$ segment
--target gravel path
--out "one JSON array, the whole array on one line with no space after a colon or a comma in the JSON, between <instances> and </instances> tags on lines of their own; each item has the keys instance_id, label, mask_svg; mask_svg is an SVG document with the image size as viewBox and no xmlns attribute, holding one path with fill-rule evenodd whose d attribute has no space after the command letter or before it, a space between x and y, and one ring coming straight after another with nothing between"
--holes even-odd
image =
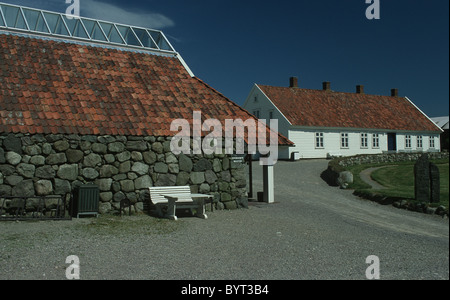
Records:
<instances>
[{"instance_id":1,"label":"gravel path","mask_svg":"<svg viewBox=\"0 0 450 300\"><path fill-rule=\"evenodd\" d=\"M123 219L104 217L97 219L83 219L64 222L0 223L0 279L65 279L66 256L77 255L80 260L80 279L203 279L207 280L320 279L366 279L366 257L376 254L380 259L381 279L449 279L449 221L440 218L396 209L390 206L382 206L354 197L351 192L328 186L320 178L320 173L327 168L327 161L317 160L294 163L280 162L275 166L276 204L251 203L249 209L208 213L209 219L182 218L177 222L155 219L147 216L127 217ZM255 191L262 191L261 166L254 165Z\"/></svg>"},{"instance_id":2,"label":"gravel path","mask_svg":"<svg viewBox=\"0 0 450 300\"><path fill-rule=\"evenodd\" d=\"M377 167L375 168L369 168L362 171L361 171L359 175L361 179L362 180L366 183L373 187L372 188L372 189L379 190L386 189L386 187L380 184L374 180L372 179L371 174L376 171L386 167Z\"/></svg>"}]
</instances>

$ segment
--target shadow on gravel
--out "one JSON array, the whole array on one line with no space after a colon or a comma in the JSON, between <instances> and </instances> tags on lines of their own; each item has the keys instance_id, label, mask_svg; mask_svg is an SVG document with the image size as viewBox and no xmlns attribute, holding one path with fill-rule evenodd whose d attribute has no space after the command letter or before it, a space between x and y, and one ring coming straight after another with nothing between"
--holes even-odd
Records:
<instances>
[{"instance_id":1,"label":"shadow on gravel","mask_svg":"<svg viewBox=\"0 0 450 300\"><path fill-rule=\"evenodd\" d=\"M329 167L329 168L322 172L320 176L322 180L323 180L330 186L337 187L339 186L338 182L339 174L334 171Z\"/></svg>"}]
</instances>

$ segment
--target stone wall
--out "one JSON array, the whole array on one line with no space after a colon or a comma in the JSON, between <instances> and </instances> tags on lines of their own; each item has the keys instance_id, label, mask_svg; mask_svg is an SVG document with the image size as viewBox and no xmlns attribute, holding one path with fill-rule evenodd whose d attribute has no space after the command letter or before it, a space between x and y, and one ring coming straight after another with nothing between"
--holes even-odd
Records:
<instances>
[{"instance_id":1,"label":"stone wall","mask_svg":"<svg viewBox=\"0 0 450 300\"><path fill-rule=\"evenodd\" d=\"M247 203L247 178L244 164L233 160L229 155L174 155L170 150L170 138L160 137L104 136L60 135L48 135L0 134L0 195L13 196L62 195L67 198L77 186L88 183L95 183L100 188L100 213L108 213L119 209L121 199L129 199L136 211L143 211L146 191L150 186L161 186L190 185L192 191L214 195L216 209L234 209Z\"/></svg>"},{"instance_id":2,"label":"stone wall","mask_svg":"<svg viewBox=\"0 0 450 300\"><path fill-rule=\"evenodd\" d=\"M417 161L423 154L423 152L416 152L414 153L390 153L375 155L360 155L351 157L343 158L338 159L338 165L345 167L356 165L378 163L386 163L406 161ZM449 152L427 152L428 156L430 160L441 159L449 159Z\"/></svg>"},{"instance_id":3,"label":"stone wall","mask_svg":"<svg viewBox=\"0 0 450 300\"><path fill-rule=\"evenodd\" d=\"M389 153L374 155L360 155L356 156L339 158L331 160L327 169L320 175L329 185L336 186L345 187L346 184L350 182L342 178L349 178L349 172L347 172L345 168L351 166L365 164L392 163L404 161L417 161L423 154L423 152L418 152L414 153ZM441 159L449 159L449 152L430 152L427 153L430 160Z\"/></svg>"}]
</instances>

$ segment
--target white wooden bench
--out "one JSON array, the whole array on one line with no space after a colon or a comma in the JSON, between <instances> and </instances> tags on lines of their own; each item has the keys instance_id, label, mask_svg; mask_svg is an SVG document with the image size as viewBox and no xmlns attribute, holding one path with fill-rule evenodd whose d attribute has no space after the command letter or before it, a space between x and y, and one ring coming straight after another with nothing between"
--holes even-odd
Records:
<instances>
[{"instance_id":1,"label":"white wooden bench","mask_svg":"<svg viewBox=\"0 0 450 300\"><path fill-rule=\"evenodd\" d=\"M164 217L173 220L177 220L176 213L176 208L181 208L196 209L196 216L203 219L207 219L207 215L205 213L205 200L214 198L212 195L196 194L192 194L189 186L177 186L173 187L150 187L150 200L155 205L157 213L160 217ZM163 208L167 206L167 212L163 214Z\"/></svg>"}]
</instances>

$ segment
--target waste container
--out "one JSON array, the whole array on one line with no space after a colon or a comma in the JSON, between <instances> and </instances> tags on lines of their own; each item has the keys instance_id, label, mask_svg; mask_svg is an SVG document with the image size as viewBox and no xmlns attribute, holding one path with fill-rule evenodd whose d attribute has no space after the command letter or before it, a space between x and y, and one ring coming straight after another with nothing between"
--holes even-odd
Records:
<instances>
[{"instance_id":1,"label":"waste container","mask_svg":"<svg viewBox=\"0 0 450 300\"><path fill-rule=\"evenodd\" d=\"M301 159L300 154L299 152L292 152L291 156L291 160L294 161L299 161Z\"/></svg>"},{"instance_id":2,"label":"waste container","mask_svg":"<svg viewBox=\"0 0 450 300\"><path fill-rule=\"evenodd\" d=\"M99 202L99 186L92 184L86 184L82 185L75 189L74 194L74 201L73 205L74 211L73 217L79 218L80 215L93 215L98 216Z\"/></svg>"}]
</instances>

